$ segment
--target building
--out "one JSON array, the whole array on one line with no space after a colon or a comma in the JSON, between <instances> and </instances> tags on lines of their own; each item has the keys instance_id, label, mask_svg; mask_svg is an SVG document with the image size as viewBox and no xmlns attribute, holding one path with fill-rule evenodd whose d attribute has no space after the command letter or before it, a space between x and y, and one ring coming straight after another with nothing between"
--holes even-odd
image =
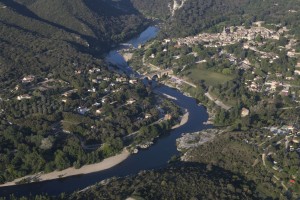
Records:
<instances>
[{"instance_id":1,"label":"building","mask_svg":"<svg viewBox=\"0 0 300 200\"><path fill-rule=\"evenodd\" d=\"M241 117L245 117L249 115L250 111L248 110L250 109L242 108L241 115Z\"/></svg>"},{"instance_id":2,"label":"building","mask_svg":"<svg viewBox=\"0 0 300 200\"><path fill-rule=\"evenodd\" d=\"M116 82L126 82L127 80L127 78L125 77L117 77L116 80Z\"/></svg>"},{"instance_id":3,"label":"building","mask_svg":"<svg viewBox=\"0 0 300 200\"><path fill-rule=\"evenodd\" d=\"M164 118L164 120L171 120L172 119L172 115L170 114L166 114Z\"/></svg>"},{"instance_id":4,"label":"building","mask_svg":"<svg viewBox=\"0 0 300 200\"><path fill-rule=\"evenodd\" d=\"M152 116L152 115L148 113L145 115L145 119L151 118Z\"/></svg>"},{"instance_id":5,"label":"building","mask_svg":"<svg viewBox=\"0 0 300 200\"><path fill-rule=\"evenodd\" d=\"M289 88L285 88L281 91L281 95L286 96L290 95L289 94Z\"/></svg>"},{"instance_id":6,"label":"building","mask_svg":"<svg viewBox=\"0 0 300 200\"><path fill-rule=\"evenodd\" d=\"M134 99L129 99L128 101L127 99L127 104L132 104L137 101Z\"/></svg>"},{"instance_id":7,"label":"building","mask_svg":"<svg viewBox=\"0 0 300 200\"><path fill-rule=\"evenodd\" d=\"M25 95L21 95L17 96L17 100L27 99L31 99L31 96L27 94L23 94Z\"/></svg>"},{"instance_id":8,"label":"building","mask_svg":"<svg viewBox=\"0 0 300 200\"><path fill-rule=\"evenodd\" d=\"M72 94L77 92L77 89L73 89L75 90L70 90L63 93L62 96L68 97L69 96Z\"/></svg>"},{"instance_id":9,"label":"building","mask_svg":"<svg viewBox=\"0 0 300 200\"><path fill-rule=\"evenodd\" d=\"M84 107L78 107L77 110L78 113L82 115L86 114L89 110L88 108Z\"/></svg>"},{"instance_id":10,"label":"building","mask_svg":"<svg viewBox=\"0 0 300 200\"><path fill-rule=\"evenodd\" d=\"M133 84L135 84L139 81L136 79L132 79L128 81L130 82L128 83Z\"/></svg>"},{"instance_id":11,"label":"building","mask_svg":"<svg viewBox=\"0 0 300 200\"><path fill-rule=\"evenodd\" d=\"M295 70L294 73L296 75L300 75L300 70Z\"/></svg>"},{"instance_id":12,"label":"building","mask_svg":"<svg viewBox=\"0 0 300 200\"><path fill-rule=\"evenodd\" d=\"M103 111L102 107L101 109L97 109L96 111L96 115L97 113L98 115L102 113Z\"/></svg>"},{"instance_id":13,"label":"building","mask_svg":"<svg viewBox=\"0 0 300 200\"><path fill-rule=\"evenodd\" d=\"M22 80L22 83L29 83L33 81L34 81L35 77L36 76L31 75L27 75L29 76L25 76Z\"/></svg>"}]
</instances>

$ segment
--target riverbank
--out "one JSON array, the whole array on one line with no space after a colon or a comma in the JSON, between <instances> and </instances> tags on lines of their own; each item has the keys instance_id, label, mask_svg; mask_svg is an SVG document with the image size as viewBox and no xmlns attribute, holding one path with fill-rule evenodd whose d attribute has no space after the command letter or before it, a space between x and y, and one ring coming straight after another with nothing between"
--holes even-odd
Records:
<instances>
[{"instance_id":1,"label":"riverbank","mask_svg":"<svg viewBox=\"0 0 300 200\"><path fill-rule=\"evenodd\" d=\"M208 120L202 124L208 125L212 125L214 124L213 120L214 122L215 115L213 111L213 109L212 109L207 106L203 104L199 103L199 105L201 105L205 107L209 117L208 116ZM167 81L163 81L163 85L165 85L171 88L173 88L178 90L183 93L184 93L184 95L197 99L191 95L190 94L190 93L184 90L180 87ZM175 100L177 99L173 97L165 94L162 95L166 95L167 98Z\"/></svg>"},{"instance_id":2,"label":"riverbank","mask_svg":"<svg viewBox=\"0 0 300 200\"><path fill-rule=\"evenodd\" d=\"M107 158L102 161L101 162L87 165L85 165L78 169L76 169L73 167L68 168L61 171L56 171L44 174L42 172L32 175L30 175L16 179L13 181L2 184L0 186L1 187L17 185L19 181L28 180L28 183L35 182L40 182L44 181L57 179L64 178L72 176L87 174L102 171L113 167L119 164L125 160L131 155L129 151L125 148L124 149L121 153L111 157ZM171 129L173 130L182 126L188 122L189 118L189 112L185 111L183 116L181 118L180 122L172 127Z\"/></svg>"},{"instance_id":3,"label":"riverbank","mask_svg":"<svg viewBox=\"0 0 300 200\"><path fill-rule=\"evenodd\" d=\"M178 153L176 146L176 139L183 133L198 131L205 129L206 127L203 122L207 121L207 112L203 107L198 105L194 98L186 96L178 90L175 90L166 86L162 86L161 88L157 88L157 93L164 93L171 97L172 95L175 104L183 109L183 115L176 126L170 131L170 133L159 139L149 149L140 152L133 156L129 156L129 153L122 159L113 165L103 168L97 167L93 170L88 170L84 172L79 172L87 167L83 167L77 170L71 168L77 174L71 173L65 174L63 170L57 174L49 173L48 176L52 175L52 179L42 176L47 174L37 174L37 178L43 178L43 181L37 184L28 184L13 186L17 183L7 183L0 186L0 194L9 197L9 195L14 194L19 196L32 194L33 195L37 195L47 193L50 195L58 195L63 192L71 192L85 188L98 182L115 176L122 177L138 173L142 170L155 169L165 167L172 156ZM148 37L149 39L157 33L152 29L147 29L143 35ZM116 54L112 53L110 58L113 61L117 60L121 57L115 49ZM135 40L136 43L141 44L148 39L144 37L140 37ZM129 66L120 64L120 68L129 68ZM76 179L70 178L72 176L79 175L82 174L82 176L77 176ZM93 173L92 177L84 174ZM123 58L121 63L126 63ZM111 158L105 159L110 161ZM90 166L98 166L94 164Z\"/></svg>"},{"instance_id":4,"label":"riverbank","mask_svg":"<svg viewBox=\"0 0 300 200\"><path fill-rule=\"evenodd\" d=\"M179 124L175 125L171 128L172 130L180 127L187 123L189 119L189 112L186 111L185 113L181 118L181 120Z\"/></svg>"},{"instance_id":5,"label":"riverbank","mask_svg":"<svg viewBox=\"0 0 300 200\"><path fill-rule=\"evenodd\" d=\"M0 187L16 185L19 182L25 179L32 180L36 180L36 182L40 182L50 180L68 177L78 175L88 174L90 173L97 172L108 169L112 167L117 165L127 159L130 155L129 151L125 149L121 152L121 153L111 157L107 158L102 161L98 163L87 165L85 165L78 169L76 169L73 167L68 168L61 171L56 171L44 174L43 173L33 174L35 175L30 175L20 178L16 179L13 181L0 185Z\"/></svg>"},{"instance_id":6,"label":"riverbank","mask_svg":"<svg viewBox=\"0 0 300 200\"><path fill-rule=\"evenodd\" d=\"M126 62L127 62L132 59L133 55L133 53L123 52L125 53L120 53L123 57Z\"/></svg>"}]
</instances>

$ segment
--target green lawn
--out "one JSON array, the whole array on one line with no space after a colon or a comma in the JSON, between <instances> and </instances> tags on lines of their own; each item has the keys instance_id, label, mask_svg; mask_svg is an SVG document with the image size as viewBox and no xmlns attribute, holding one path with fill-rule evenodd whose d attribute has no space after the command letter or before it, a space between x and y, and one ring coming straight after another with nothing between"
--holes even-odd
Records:
<instances>
[{"instance_id":1,"label":"green lawn","mask_svg":"<svg viewBox=\"0 0 300 200\"><path fill-rule=\"evenodd\" d=\"M203 68L195 68L191 69L187 69L189 70L185 71L186 77L187 77L194 82L197 82L201 80L204 80L207 85L211 85L214 86L218 84L222 84L233 79L235 77L232 75L225 75L221 73L213 72Z\"/></svg>"}]
</instances>

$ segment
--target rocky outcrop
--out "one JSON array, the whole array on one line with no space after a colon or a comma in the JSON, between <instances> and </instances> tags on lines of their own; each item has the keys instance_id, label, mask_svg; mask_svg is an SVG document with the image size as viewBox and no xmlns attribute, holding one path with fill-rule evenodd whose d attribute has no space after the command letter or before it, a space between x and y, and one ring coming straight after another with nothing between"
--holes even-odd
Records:
<instances>
[{"instance_id":1,"label":"rocky outcrop","mask_svg":"<svg viewBox=\"0 0 300 200\"><path fill-rule=\"evenodd\" d=\"M175 12L184 6L184 5L187 0L174 0L173 3L170 3L169 6L172 16L174 16Z\"/></svg>"}]
</instances>

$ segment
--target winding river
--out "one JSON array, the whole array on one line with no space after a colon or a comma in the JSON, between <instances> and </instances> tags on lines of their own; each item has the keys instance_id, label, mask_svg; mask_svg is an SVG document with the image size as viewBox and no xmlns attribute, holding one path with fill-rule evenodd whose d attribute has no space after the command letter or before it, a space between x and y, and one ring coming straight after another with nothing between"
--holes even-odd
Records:
<instances>
[{"instance_id":1,"label":"winding river","mask_svg":"<svg viewBox=\"0 0 300 200\"><path fill-rule=\"evenodd\" d=\"M185 124L171 131L171 133L163 136L153 145L149 148L145 150L140 150L138 154L131 155L124 161L118 165L106 170L94 173L64 178L29 184L4 187L0 188L0 196L7 196L10 194L15 194L16 196L34 194L32 195L41 194L57 195L63 192L68 193L83 189L100 181L115 176L125 176L135 174L142 170L158 169L166 166L168 161L173 155L178 154L176 147L176 140L183 133L199 131L209 127L202 123L208 120L208 115L204 107L198 105L194 99L184 95L179 91L166 86L163 86L156 89L157 92L166 94L176 98L174 101L177 105L185 109L189 112L189 119ZM139 44L143 44L150 39L155 37L158 31L158 28L150 26L138 37L128 42L136 48ZM129 70L131 70L126 64L124 60L115 49L108 54L107 59L108 60L122 67L125 67Z\"/></svg>"}]
</instances>

